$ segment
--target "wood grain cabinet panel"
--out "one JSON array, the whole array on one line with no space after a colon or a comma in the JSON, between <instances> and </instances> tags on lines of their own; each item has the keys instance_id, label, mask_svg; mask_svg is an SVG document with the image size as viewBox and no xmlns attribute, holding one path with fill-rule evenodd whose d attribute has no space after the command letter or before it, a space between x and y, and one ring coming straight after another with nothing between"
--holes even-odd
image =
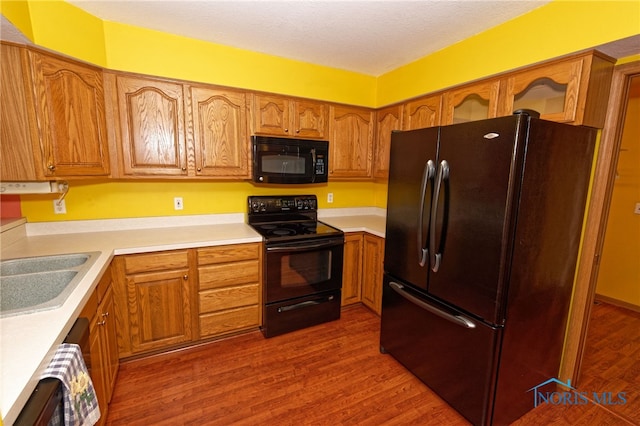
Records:
<instances>
[{"instance_id":1,"label":"wood grain cabinet panel","mask_svg":"<svg viewBox=\"0 0 640 426\"><path fill-rule=\"evenodd\" d=\"M105 424L108 412L108 405L112 398L119 366L119 356L117 342L117 335L114 298L113 294L111 269L109 267L98 284L98 288L93 292L89 300L81 312L80 317L88 318L90 322L90 355L87 366L95 389L101 413L101 417L98 423L100 425Z\"/></svg>"},{"instance_id":2,"label":"wood grain cabinet panel","mask_svg":"<svg viewBox=\"0 0 640 426\"><path fill-rule=\"evenodd\" d=\"M382 301L383 265L384 257L384 239L365 232L363 242L363 258L362 269L363 273L362 280L362 300L363 304L371 309L379 315L381 314Z\"/></svg>"},{"instance_id":3,"label":"wood grain cabinet panel","mask_svg":"<svg viewBox=\"0 0 640 426\"><path fill-rule=\"evenodd\" d=\"M365 108L333 105L330 108L330 146L329 167L330 179L364 179L372 177L373 142L375 125L374 110Z\"/></svg>"},{"instance_id":4,"label":"wood grain cabinet panel","mask_svg":"<svg viewBox=\"0 0 640 426\"><path fill-rule=\"evenodd\" d=\"M187 176L187 154L185 138L184 99L182 84L148 78L118 75L115 84L117 111L116 116L118 121L119 133L117 139L121 177L140 176Z\"/></svg>"},{"instance_id":5,"label":"wood grain cabinet panel","mask_svg":"<svg viewBox=\"0 0 640 426\"><path fill-rule=\"evenodd\" d=\"M586 53L540 64L505 76L501 83L500 107L499 115L510 115L517 109L531 109L541 113L540 118L552 121L603 128L606 111L601 105L606 105L615 61L607 56L592 51Z\"/></svg>"},{"instance_id":6,"label":"wood grain cabinet panel","mask_svg":"<svg viewBox=\"0 0 640 426\"><path fill-rule=\"evenodd\" d=\"M341 305L345 306L361 302L361 288L362 266L362 250L363 232L345 233L342 288L341 299Z\"/></svg>"},{"instance_id":7,"label":"wood grain cabinet panel","mask_svg":"<svg viewBox=\"0 0 640 426\"><path fill-rule=\"evenodd\" d=\"M326 138L328 119L328 105L322 102L264 94L254 94L252 106L253 124L253 133L261 135L318 139Z\"/></svg>"},{"instance_id":8,"label":"wood grain cabinet panel","mask_svg":"<svg viewBox=\"0 0 640 426\"><path fill-rule=\"evenodd\" d=\"M29 76L29 63L28 54L25 48L0 42L0 67L0 153L2 161L0 163L0 181L32 181L44 179L42 164L40 157L39 146L33 101L30 95L31 83Z\"/></svg>"},{"instance_id":9,"label":"wood grain cabinet panel","mask_svg":"<svg viewBox=\"0 0 640 426\"><path fill-rule=\"evenodd\" d=\"M403 110L402 105L396 105L382 109L376 110L376 130L373 172L373 177L384 179L388 178L389 170L389 160L391 137L391 133L395 130L402 130Z\"/></svg>"},{"instance_id":10,"label":"wood grain cabinet panel","mask_svg":"<svg viewBox=\"0 0 640 426\"><path fill-rule=\"evenodd\" d=\"M195 153L195 175L225 178L250 178L249 162L250 140L247 135L247 101L245 93L202 86L187 86L188 117L187 121L188 127L189 146L193 146Z\"/></svg>"},{"instance_id":11,"label":"wood grain cabinet panel","mask_svg":"<svg viewBox=\"0 0 640 426\"><path fill-rule=\"evenodd\" d=\"M453 89L445 92L443 104L443 125L447 125L479 120L496 117L498 113L498 99L500 87L500 80L483 81Z\"/></svg>"},{"instance_id":12,"label":"wood grain cabinet panel","mask_svg":"<svg viewBox=\"0 0 640 426\"><path fill-rule=\"evenodd\" d=\"M407 102L403 106L403 113L402 130L410 130L437 126L440 125L440 121L442 105L442 94L424 96Z\"/></svg>"},{"instance_id":13,"label":"wood grain cabinet panel","mask_svg":"<svg viewBox=\"0 0 640 426\"><path fill-rule=\"evenodd\" d=\"M198 265L198 325L200 338L213 337L260 326L261 273L262 247L261 243L248 243L250 244L227 245L198 249L197 253Z\"/></svg>"},{"instance_id":14,"label":"wood grain cabinet panel","mask_svg":"<svg viewBox=\"0 0 640 426\"><path fill-rule=\"evenodd\" d=\"M142 353L161 350L189 342L193 339L192 316L192 300L195 284L191 268L195 261L195 253L191 250L178 250L164 252L119 256L114 259L114 292L116 297L119 339L118 343L120 357L127 357Z\"/></svg>"},{"instance_id":15,"label":"wood grain cabinet panel","mask_svg":"<svg viewBox=\"0 0 640 426\"><path fill-rule=\"evenodd\" d=\"M105 176L109 174L109 158L105 111L105 101L102 70L88 65L35 51L30 51L34 97L44 171L45 177Z\"/></svg>"}]
</instances>

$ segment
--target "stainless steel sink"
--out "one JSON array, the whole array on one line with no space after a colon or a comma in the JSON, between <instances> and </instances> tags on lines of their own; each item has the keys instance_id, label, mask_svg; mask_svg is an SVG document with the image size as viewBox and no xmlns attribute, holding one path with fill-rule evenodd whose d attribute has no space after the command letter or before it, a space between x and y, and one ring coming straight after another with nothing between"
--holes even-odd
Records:
<instances>
[{"instance_id":1,"label":"stainless steel sink","mask_svg":"<svg viewBox=\"0 0 640 426\"><path fill-rule=\"evenodd\" d=\"M45 256L5 260L0 261L0 317L26 314L60 307L70 295L99 256L99 252Z\"/></svg>"}]
</instances>

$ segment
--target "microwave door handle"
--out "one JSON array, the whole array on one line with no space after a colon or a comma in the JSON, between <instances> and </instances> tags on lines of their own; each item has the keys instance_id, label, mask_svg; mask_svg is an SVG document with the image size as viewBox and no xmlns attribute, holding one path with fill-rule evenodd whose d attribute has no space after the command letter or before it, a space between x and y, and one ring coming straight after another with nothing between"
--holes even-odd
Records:
<instances>
[{"instance_id":1,"label":"microwave door handle","mask_svg":"<svg viewBox=\"0 0 640 426\"><path fill-rule=\"evenodd\" d=\"M316 157L316 152L315 148L313 148L311 149L312 161L311 180L312 183L315 182L315 177Z\"/></svg>"}]
</instances>

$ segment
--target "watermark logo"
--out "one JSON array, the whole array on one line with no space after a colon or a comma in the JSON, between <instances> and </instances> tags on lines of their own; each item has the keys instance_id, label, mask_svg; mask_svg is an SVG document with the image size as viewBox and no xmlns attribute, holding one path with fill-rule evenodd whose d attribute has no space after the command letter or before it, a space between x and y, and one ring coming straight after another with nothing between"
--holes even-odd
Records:
<instances>
[{"instance_id":1,"label":"watermark logo","mask_svg":"<svg viewBox=\"0 0 640 426\"><path fill-rule=\"evenodd\" d=\"M552 378L528 390L528 392L533 391L534 399L534 408L541 404L562 405L584 405L592 403L607 406L627 404L627 397L626 392L619 392L614 394L613 392L588 392L578 391L572 386L570 378L566 383L556 378ZM568 389L567 391L545 391L540 388L556 384Z\"/></svg>"}]
</instances>

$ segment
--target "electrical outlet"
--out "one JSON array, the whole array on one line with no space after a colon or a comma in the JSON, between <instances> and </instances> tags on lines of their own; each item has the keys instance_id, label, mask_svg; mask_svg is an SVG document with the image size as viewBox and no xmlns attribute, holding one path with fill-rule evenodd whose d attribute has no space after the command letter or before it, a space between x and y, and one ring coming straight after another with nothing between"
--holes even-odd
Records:
<instances>
[{"instance_id":1,"label":"electrical outlet","mask_svg":"<svg viewBox=\"0 0 640 426\"><path fill-rule=\"evenodd\" d=\"M183 198L181 197L174 197L174 209L177 210L183 210L184 207L183 202Z\"/></svg>"},{"instance_id":2,"label":"electrical outlet","mask_svg":"<svg viewBox=\"0 0 640 426\"><path fill-rule=\"evenodd\" d=\"M636 203L635 205L634 214L640 215L640 203Z\"/></svg>"},{"instance_id":3,"label":"electrical outlet","mask_svg":"<svg viewBox=\"0 0 640 426\"><path fill-rule=\"evenodd\" d=\"M67 213L66 208L66 204L64 199L60 200L53 200L54 215L55 214L65 214Z\"/></svg>"},{"instance_id":4,"label":"electrical outlet","mask_svg":"<svg viewBox=\"0 0 640 426\"><path fill-rule=\"evenodd\" d=\"M327 196L327 202L329 203L333 203L333 193L328 193Z\"/></svg>"}]
</instances>

